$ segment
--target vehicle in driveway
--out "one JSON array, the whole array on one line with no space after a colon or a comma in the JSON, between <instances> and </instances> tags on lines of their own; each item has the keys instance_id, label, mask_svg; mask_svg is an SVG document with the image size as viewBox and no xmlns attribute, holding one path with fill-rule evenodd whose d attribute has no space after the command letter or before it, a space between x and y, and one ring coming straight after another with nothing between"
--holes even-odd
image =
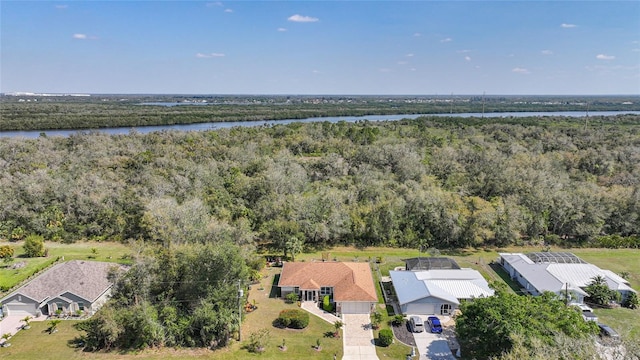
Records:
<instances>
[{"instance_id":1,"label":"vehicle in driveway","mask_svg":"<svg viewBox=\"0 0 640 360\"><path fill-rule=\"evenodd\" d=\"M429 316L426 323L431 333L442 333L442 327L439 319L435 316Z\"/></svg>"},{"instance_id":2,"label":"vehicle in driveway","mask_svg":"<svg viewBox=\"0 0 640 360\"><path fill-rule=\"evenodd\" d=\"M409 321L410 327L412 332L419 333L424 331L424 325L421 318L418 316L411 316Z\"/></svg>"}]
</instances>

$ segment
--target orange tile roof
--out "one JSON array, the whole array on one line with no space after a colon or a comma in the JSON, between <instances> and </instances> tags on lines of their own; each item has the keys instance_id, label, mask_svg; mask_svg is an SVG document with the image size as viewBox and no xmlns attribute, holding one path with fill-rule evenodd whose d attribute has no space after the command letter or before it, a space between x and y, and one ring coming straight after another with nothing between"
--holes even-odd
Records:
<instances>
[{"instance_id":1,"label":"orange tile roof","mask_svg":"<svg viewBox=\"0 0 640 360\"><path fill-rule=\"evenodd\" d=\"M320 290L320 287L334 287L334 301L378 301L370 268L368 263L343 262L286 262L283 267L278 286L294 287L298 287L302 290Z\"/></svg>"}]
</instances>

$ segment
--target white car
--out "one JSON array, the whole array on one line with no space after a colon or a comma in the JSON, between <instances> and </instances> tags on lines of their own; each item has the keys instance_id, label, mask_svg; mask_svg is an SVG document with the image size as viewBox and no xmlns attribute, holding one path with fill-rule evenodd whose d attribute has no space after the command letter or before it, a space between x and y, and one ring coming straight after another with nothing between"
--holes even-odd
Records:
<instances>
[{"instance_id":1,"label":"white car","mask_svg":"<svg viewBox=\"0 0 640 360\"><path fill-rule=\"evenodd\" d=\"M424 331L424 324L421 318L417 316L411 316L409 321L411 330L413 332L419 333Z\"/></svg>"}]
</instances>

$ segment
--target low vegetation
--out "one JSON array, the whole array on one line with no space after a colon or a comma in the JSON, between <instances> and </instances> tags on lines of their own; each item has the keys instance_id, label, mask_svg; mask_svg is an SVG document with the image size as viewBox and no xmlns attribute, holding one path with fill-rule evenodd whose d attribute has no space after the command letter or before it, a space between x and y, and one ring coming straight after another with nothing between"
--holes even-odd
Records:
<instances>
[{"instance_id":1,"label":"low vegetation","mask_svg":"<svg viewBox=\"0 0 640 360\"><path fill-rule=\"evenodd\" d=\"M298 309L286 309L281 311L277 319L278 324L281 326L294 329L303 329L307 327L309 323L309 313L304 310Z\"/></svg>"}]
</instances>

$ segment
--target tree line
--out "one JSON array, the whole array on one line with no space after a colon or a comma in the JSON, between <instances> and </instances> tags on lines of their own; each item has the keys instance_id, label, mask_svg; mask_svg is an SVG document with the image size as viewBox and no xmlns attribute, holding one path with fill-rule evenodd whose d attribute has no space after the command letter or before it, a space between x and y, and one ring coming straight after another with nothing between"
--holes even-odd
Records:
<instances>
[{"instance_id":1,"label":"tree line","mask_svg":"<svg viewBox=\"0 0 640 360\"><path fill-rule=\"evenodd\" d=\"M36 139L0 138L0 239L21 240L34 233L50 241L72 242L84 239L126 241L132 239L166 245L230 242L243 246L267 246L285 251L338 245L457 248L471 246L501 246L534 241L575 246L592 245L637 247L640 217L640 117L632 115L583 119L540 117L518 119L442 118L430 117L392 122L319 123L281 125L196 132L161 132L146 134L113 135L82 133L66 137L41 137Z\"/></svg>"},{"instance_id":2,"label":"tree line","mask_svg":"<svg viewBox=\"0 0 640 360\"><path fill-rule=\"evenodd\" d=\"M404 97L362 96L189 96L151 95L147 96L117 95L97 95L89 97L53 97L33 96L26 99L16 96L0 96L0 131L19 130L86 129L112 127L131 127L237 121L257 121L327 117L409 114L551 111L640 111L640 102L637 96L587 97L450 96L408 96ZM172 107L142 104L155 102L178 102L182 105ZM202 101L208 101L207 105L203 105Z\"/></svg>"}]
</instances>

